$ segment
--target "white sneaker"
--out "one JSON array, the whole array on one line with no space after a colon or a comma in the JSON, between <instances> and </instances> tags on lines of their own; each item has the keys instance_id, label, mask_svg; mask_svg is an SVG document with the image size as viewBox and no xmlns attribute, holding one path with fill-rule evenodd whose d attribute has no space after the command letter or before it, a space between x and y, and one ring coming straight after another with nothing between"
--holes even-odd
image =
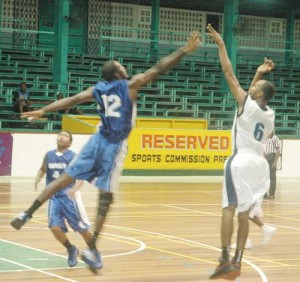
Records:
<instances>
[{"instance_id":1,"label":"white sneaker","mask_svg":"<svg viewBox=\"0 0 300 282\"><path fill-rule=\"evenodd\" d=\"M250 239L251 238L247 238L245 245L245 247L243 248L247 249L251 249L252 247L252 243ZM231 245L230 248L232 249L236 249L237 244L235 243Z\"/></svg>"},{"instance_id":2,"label":"white sneaker","mask_svg":"<svg viewBox=\"0 0 300 282\"><path fill-rule=\"evenodd\" d=\"M272 238L275 233L277 229L277 228L274 227L269 225L264 224L262 228L263 235L262 244L264 246L268 244Z\"/></svg>"}]
</instances>

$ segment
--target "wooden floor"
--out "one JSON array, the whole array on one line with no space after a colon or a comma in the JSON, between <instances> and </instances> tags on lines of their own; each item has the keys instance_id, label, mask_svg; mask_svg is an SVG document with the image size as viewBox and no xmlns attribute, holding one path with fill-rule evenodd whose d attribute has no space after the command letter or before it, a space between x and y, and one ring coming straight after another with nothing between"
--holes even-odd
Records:
<instances>
[{"instance_id":1,"label":"wooden floor","mask_svg":"<svg viewBox=\"0 0 300 282\"><path fill-rule=\"evenodd\" d=\"M0 181L0 281L86 281L117 282L121 281L136 282L154 282L158 281L171 282L206 281L215 268L220 252L219 234L220 224L221 183L122 183L120 191L107 220L99 245L104 259L104 266L99 276L93 275L81 261L74 269L67 266L66 251L53 237L47 226L46 205L40 209L20 232L10 228L9 222L14 216L28 207L37 195L33 190L33 180L15 179ZM266 200L263 205L265 221L279 228L269 245L265 247L260 246L261 230L250 222L250 236L254 245L252 249L245 251L241 277L237 281L253 282L262 281L279 282L286 281L300 281L300 190L299 183L291 181L287 182L280 181L275 200ZM92 220L95 213L96 189L86 184L82 191L87 210ZM68 235L72 243L83 249L85 245L80 235L70 231Z\"/></svg>"}]
</instances>

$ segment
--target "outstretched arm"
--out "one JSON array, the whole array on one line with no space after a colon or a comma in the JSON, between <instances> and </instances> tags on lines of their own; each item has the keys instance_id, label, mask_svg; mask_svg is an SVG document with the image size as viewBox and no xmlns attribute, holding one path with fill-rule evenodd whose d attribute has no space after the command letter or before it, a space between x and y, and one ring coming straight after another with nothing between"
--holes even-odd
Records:
<instances>
[{"instance_id":1,"label":"outstretched arm","mask_svg":"<svg viewBox=\"0 0 300 282\"><path fill-rule=\"evenodd\" d=\"M223 72L226 80L232 93L236 99L240 108L244 107L243 106L246 95L246 92L241 88L240 84L235 75L233 71L231 62L230 62L225 44L222 38L218 32L209 24L208 24L207 28L208 34L211 38L212 37L219 48L219 57Z\"/></svg>"},{"instance_id":2,"label":"outstretched arm","mask_svg":"<svg viewBox=\"0 0 300 282\"><path fill-rule=\"evenodd\" d=\"M258 67L254 77L249 88L250 88L255 85L256 82L260 80L261 80L263 75L268 73L272 71L274 69L275 65L272 60L269 59L265 57L264 59L264 63L260 66Z\"/></svg>"},{"instance_id":3,"label":"outstretched arm","mask_svg":"<svg viewBox=\"0 0 300 282\"><path fill-rule=\"evenodd\" d=\"M163 58L154 66L148 70L144 73L133 76L129 82L130 96L133 101L137 99L138 91L139 89L147 84L151 81L155 80L160 74L164 73L170 69L174 66L187 54L191 53L197 49L200 43L199 32L194 31L190 37L186 45L180 48L176 51L168 56Z\"/></svg>"},{"instance_id":4,"label":"outstretched arm","mask_svg":"<svg viewBox=\"0 0 300 282\"><path fill-rule=\"evenodd\" d=\"M40 109L40 110L28 112L23 112L21 116L23 118L39 119L41 117L47 112L50 112L73 107L73 106L87 101L91 101L93 98L93 87L91 87L86 90L79 93L71 97L69 97L54 101L54 102Z\"/></svg>"}]
</instances>

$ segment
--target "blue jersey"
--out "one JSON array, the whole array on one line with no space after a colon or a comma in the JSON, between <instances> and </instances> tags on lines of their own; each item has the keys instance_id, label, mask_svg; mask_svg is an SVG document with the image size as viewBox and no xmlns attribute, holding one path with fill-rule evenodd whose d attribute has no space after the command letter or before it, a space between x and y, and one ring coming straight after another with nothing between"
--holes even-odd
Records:
<instances>
[{"instance_id":1,"label":"blue jersey","mask_svg":"<svg viewBox=\"0 0 300 282\"><path fill-rule=\"evenodd\" d=\"M132 128L133 118L133 104L129 96L128 84L128 80L116 80L111 82L98 82L95 86L93 93L94 97L99 105L98 109L102 122L100 129L100 133L112 143L117 143L127 138Z\"/></svg>"},{"instance_id":2,"label":"blue jersey","mask_svg":"<svg viewBox=\"0 0 300 282\"><path fill-rule=\"evenodd\" d=\"M27 91L24 93L20 91L18 91L18 98L20 99L24 99L25 100L29 99L30 93Z\"/></svg>"},{"instance_id":3,"label":"blue jersey","mask_svg":"<svg viewBox=\"0 0 300 282\"><path fill-rule=\"evenodd\" d=\"M47 168L46 175L46 185L58 178L64 171L72 160L74 158L75 154L72 150L67 150L62 153L55 150L50 150L46 155L46 164ZM74 182L73 182L62 190L56 192L55 196L59 196L66 195L68 191L74 184Z\"/></svg>"}]
</instances>

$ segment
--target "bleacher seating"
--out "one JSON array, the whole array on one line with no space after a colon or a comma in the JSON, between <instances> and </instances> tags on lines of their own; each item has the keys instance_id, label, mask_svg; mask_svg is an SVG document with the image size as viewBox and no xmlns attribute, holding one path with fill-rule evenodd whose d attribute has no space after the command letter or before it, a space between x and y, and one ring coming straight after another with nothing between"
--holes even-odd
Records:
<instances>
[{"instance_id":1,"label":"bleacher seating","mask_svg":"<svg viewBox=\"0 0 300 282\"><path fill-rule=\"evenodd\" d=\"M209 129L231 129L236 104L234 99L230 93L221 91L222 72L217 59L207 58L201 52L198 57L188 58L184 60L173 69L141 90L138 101L138 115L152 117L172 117L207 118ZM53 54L45 51L19 51L2 49L0 55L0 99L1 103L0 130L22 130L26 129L47 131L60 130L60 121L52 120L52 115L46 116L49 119L33 124L18 119L16 113L12 112L11 108L13 91L17 89L21 81L26 81L30 86L29 90L32 94L33 108L38 108L57 99L55 94L60 86L53 82ZM277 135L282 136L300 135L300 120L299 116L300 96L300 69L292 69L281 64L269 75L269 79L273 81L278 89L275 97L270 104L276 110L276 127ZM100 77L101 65L108 59L104 57L70 54L68 60L68 74L67 95L73 95L94 84ZM127 68L129 75L133 75L144 71L154 64L156 60L142 58L137 56L135 58L119 55L117 59ZM237 75L244 89L248 88L258 64L253 64L243 56L237 64ZM78 107L86 114L97 114L95 104L87 103Z\"/></svg>"}]
</instances>

